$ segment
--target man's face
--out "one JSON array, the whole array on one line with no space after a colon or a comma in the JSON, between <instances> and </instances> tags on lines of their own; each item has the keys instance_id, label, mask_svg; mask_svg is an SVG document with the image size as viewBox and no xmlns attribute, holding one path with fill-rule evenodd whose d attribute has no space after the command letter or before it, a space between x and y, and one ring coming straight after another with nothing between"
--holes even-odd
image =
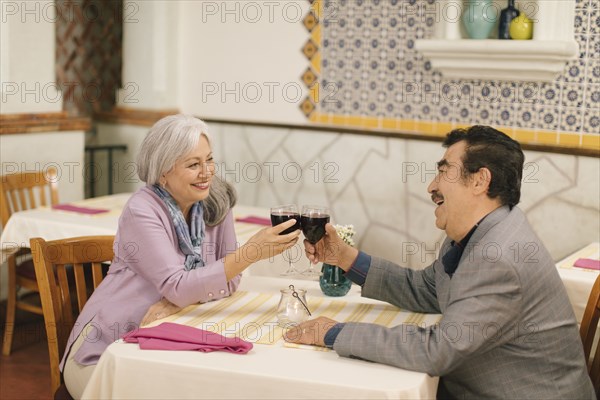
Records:
<instances>
[{"instance_id":1,"label":"man's face","mask_svg":"<svg viewBox=\"0 0 600 400\"><path fill-rule=\"evenodd\" d=\"M461 141L454 144L447 149L442 160L438 162L438 173L435 178L428 187L428 191L431 195L432 200L438 205L435 210L436 222L436 226L440 229L445 230L448 237L456 241L461 240L466 234L470 228L468 225L470 220L468 217L472 210L470 206L473 202L475 198L471 190L471 186L468 179L463 178L463 168L462 158L465 152L466 145L466 141Z\"/></svg>"}]
</instances>

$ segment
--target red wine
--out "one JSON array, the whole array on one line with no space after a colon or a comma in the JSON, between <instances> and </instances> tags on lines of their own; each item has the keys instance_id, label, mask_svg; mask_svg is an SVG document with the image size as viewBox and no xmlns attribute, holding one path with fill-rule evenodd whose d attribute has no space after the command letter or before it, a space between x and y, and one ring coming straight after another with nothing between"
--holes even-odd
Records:
<instances>
[{"instance_id":1,"label":"red wine","mask_svg":"<svg viewBox=\"0 0 600 400\"><path fill-rule=\"evenodd\" d=\"M287 229L279 234L282 235L290 233L296 230L301 229L300 217L300 213L282 212L277 213L271 213L271 218L272 226L275 226L287 221L290 219L296 219L296 223L291 227Z\"/></svg>"},{"instance_id":2,"label":"red wine","mask_svg":"<svg viewBox=\"0 0 600 400\"><path fill-rule=\"evenodd\" d=\"M331 220L329 215L324 216L321 214L315 214L316 216L307 216L305 215L301 216L301 224L304 235L308 241L312 244L316 244L325 234L325 225Z\"/></svg>"}]
</instances>

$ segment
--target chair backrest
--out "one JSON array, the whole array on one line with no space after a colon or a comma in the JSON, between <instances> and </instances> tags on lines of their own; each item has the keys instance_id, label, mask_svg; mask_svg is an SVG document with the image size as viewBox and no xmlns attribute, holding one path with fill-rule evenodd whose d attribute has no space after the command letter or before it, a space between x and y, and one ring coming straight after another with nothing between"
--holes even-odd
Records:
<instances>
[{"instance_id":1,"label":"chair backrest","mask_svg":"<svg viewBox=\"0 0 600 400\"><path fill-rule=\"evenodd\" d=\"M600 314L600 275L598 275L592 288L582 320L580 328L580 334L582 339L586 361L588 361L588 371L597 394L600 395L600 338L596 339L597 345L594 356L590 359L590 355L593 345L596 332L599 326Z\"/></svg>"},{"instance_id":2,"label":"chair backrest","mask_svg":"<svg viewBox=\"0 0 600 400\"><path fill-rule=\"evenodd\" d=\"M0 176L0 220L4 227L13 212L25 210L41 206L58 204L57 170L53 166L44 171L8 174ZM49 196L49 205L47 199Z\"/></svg>"},{"instance_id":3,"label":"chair backrest","mask_svg":"<svg viewBox=\"0 0 600 400\"><path fill-rule=\"evenodd\" d=\"M82 309L88 298L88 294L98 286L103 278L101 262L111 262L114 256L113 249L114 236L89 236L50 241L46 241L40 238L33 238L30 242L40 294L49 348L52 392L54 394L61 383L59 364L63 356L69 335L74 325L75 317ZM72 312L74 307L70 297L73 291L77 299L76 312ZM66 266L72 266L74 279L69 279ZM86 282L86 269L91 270L91 282Z\"/></svg>"}]
</instances>

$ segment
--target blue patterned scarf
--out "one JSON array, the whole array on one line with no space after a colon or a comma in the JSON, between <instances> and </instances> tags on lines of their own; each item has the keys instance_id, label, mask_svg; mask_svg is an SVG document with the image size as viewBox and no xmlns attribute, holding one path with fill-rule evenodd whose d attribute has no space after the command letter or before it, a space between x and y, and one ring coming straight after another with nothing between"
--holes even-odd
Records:
<instances>
[{"instance_id":1,"label":"blue patterned scarf","mask_svg":"<svg viewBox=\"0 0 600 400\"><path fill-rule=\"evenodd\" d=\"M205 224L203 218L203 206L202 201L195 202L191 209L190 230L181 210L171 195L164 189L158 185L153 185L152 188L157 195L163 200L168 209L176 231L180 249L186 257L185 260L184 269L187 271L204 266L204 261L202 257L202 247L205 231Z\"/></svg>"}]
</instances>

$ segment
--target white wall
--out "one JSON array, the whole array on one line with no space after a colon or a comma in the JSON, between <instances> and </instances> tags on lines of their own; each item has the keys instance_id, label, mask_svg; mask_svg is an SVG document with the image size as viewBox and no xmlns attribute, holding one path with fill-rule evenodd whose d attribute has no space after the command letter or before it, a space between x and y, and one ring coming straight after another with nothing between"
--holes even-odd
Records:
<instances>
[{"instance_id":1,"label":"white wall","mask_svg":"<svg viewBox=\"0 0 600 400\"><path fill-rule=\"evenodd\" d=\"M68 132L53 132L18 134L0 135L0 151L1 169L0 174L15 172L37 171L52 167L57 168L59 175L58 185L59 189L59 201L64 202L70 202L84 199L84 175L85 171L83 150L84 146L84 133L80 131L70 131Z\"/></svg>"},{"instance_id":2,"label":"white wall","mask_svg":"<svg viewBox=\"0 0 600 400\"><path fill-rule=\"evenodd\" d=\"M2 14L2 22L0 26L0 110L2 114L23 113L62 112L62 95L56 84L55 61L55 26L56 14L53 0L47 0L31 2L20 2L1 0L0 7Z\"/></svg>"},{"instance_id":3,"label":"white wall","mask_svg":"<svg viewBox=\"0 0 600 400\"><path fill-rule=\"evenodd\" d=\"M221 1L190 1L181 3L180 15L181 19L180 101L182 111L206 118L246 120L291 123L305 123L306 119L300 110L299 105L306 95L307 91L300 78L308 63L301 50L310 35L300 21L304 18L310 5L306 0L288 1Z\"/></svg>"}]
</instances>

